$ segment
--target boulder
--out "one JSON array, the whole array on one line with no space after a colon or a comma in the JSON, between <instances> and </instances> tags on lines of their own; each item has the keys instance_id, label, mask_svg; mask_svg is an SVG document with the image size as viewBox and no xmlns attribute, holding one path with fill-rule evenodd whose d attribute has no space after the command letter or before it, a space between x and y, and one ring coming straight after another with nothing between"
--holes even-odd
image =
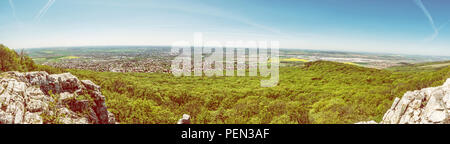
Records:
<instances>
[{"instance_id":1,"label":"boulder","mask_svg":"<svg viewBox=\"0 0 450 144\"><path fill-rule=\"evenodd\" d=\"M190 124L190 115L186 114L183 114L183 117L180 119L179 120L177 123L178 124Z\"/></svg>"}]
</instances>

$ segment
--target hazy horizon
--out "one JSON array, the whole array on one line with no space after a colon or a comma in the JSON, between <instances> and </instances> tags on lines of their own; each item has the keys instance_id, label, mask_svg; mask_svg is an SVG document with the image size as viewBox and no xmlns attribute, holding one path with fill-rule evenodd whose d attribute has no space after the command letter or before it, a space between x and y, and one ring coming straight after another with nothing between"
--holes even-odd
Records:
<instances>
[{"instance_id":1,"label":"hazy horizon","mask_svg":"<svg viewBox=\"0 0 450 144\"><path fill-rule=\"evenodd\" d=\"M447 25L450 19L449 1L441 0L381 0L377 1L367 0L356 1L350 0L322 0L282 1L213 1L193 0L185 1L179 0L157 1L135 0L118 0L114 1L106 0L79 0L75 1L65 0L2 0L0 4L0 19L4 20L0 25L0 43L15 49L30 48L61 47L96 46L170 46L173 42L183 40L192 41L194 32L203 32L205 40L217 40L222 42L239 40L246 41L280 41L281 48L333 51L356 52L383 53L414 55L450 56L450 29Z\"/></svg>"},{"instance_id":2,"label":"hazy horizon","mask_svg":"<svg viewBox=\"0 0 450 144\"><path fill-rule=\"evenodd\" d=\"M450 61L450 56L445 55L433 54L404 54L400 53L382 52L373 52L361 51L341 50L334 50L318 49L298 48L280 48L280 50L291 50L310 51L331 52L351 53L360 54L382 55L393 55L414 56L418 56L443 57L448 58ZM145 47L156 47L167 48L171 48L171 46L167 45L88 45L84 46L60 46L44 47L40 47L20 48L12 48L10 49L18 50L25 49L23 50L38 49L46 49L71 48L109 48L107 47L115 48L136 47L142 48Z\"/></svg>"}]
</instances>

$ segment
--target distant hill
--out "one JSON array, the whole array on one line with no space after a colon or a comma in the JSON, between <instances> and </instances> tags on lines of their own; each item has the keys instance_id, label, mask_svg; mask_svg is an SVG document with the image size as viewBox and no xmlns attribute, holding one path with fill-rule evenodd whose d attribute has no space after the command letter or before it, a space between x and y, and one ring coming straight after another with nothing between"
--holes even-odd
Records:
<instances>
[{"instance_id":1,"label":"distant hill","mask_svg":"<svg viewBox=\"0 0 450 144\"><path fill-rule=\"evenodd\" d=\"M435 62L429 62L413 64L405 64L402 66L396 66L388 68L387 69L387 70L394 71L429 71L438 70L450 66L450 61L439 61Z\"/></svg>"}]
</instances>

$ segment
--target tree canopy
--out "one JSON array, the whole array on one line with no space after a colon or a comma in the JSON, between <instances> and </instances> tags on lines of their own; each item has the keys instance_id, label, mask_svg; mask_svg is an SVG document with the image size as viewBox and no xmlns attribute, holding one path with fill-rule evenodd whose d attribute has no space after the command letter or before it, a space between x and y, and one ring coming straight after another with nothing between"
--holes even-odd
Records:
<instances>
[{"instance_id":1,"label":"tree canopy","mask_svg":"<svg viewBox=\"0 0 450 144\"><path fill-rule=\"evenodd\" d=\"M395 97L400 97L407 91L421 89L426 87L442 85L445 79L450 78L450 67L435 68L428 70L422 70L408 67L396 68L396 70L383 70L361 67L353 65L324 61L309 62L301 66L280 67L280 83L275 87L260 87L260 80L268 78L260 77L178 77L165 73L126 73L100 72L81 70L64 70L46 66L34 64L33 60L22 53L20 54L0 44L1 71L45 71L52 73L70 72L80 79L89 79L101 86L103 95L107 98L106 102L109 110L116 115L118 122L123 123L144 123L149 124L174 123L185 113L191 115L191 123L245 123L279 123L283 124L336 123L354 123L360 121L375 120L380 121L386 111L391 105Z\"/></svg>"},{"instance_id":2,"label":"tree canopy","mask_svg":"<svg viewBox=\"0 0 450 144\"><path fill-rule=\"evenodd\" d=\"M38 65L34 63L33 59L26 55L22 50L20 54L19 53L15 51L10 49L2 44L0 44L0 72L13 71L19 71L23 72L30 71L46 71L49 73L60 73L64 71L61 69L51 67L42 65Z\"/></svg>"},{"instance_id":3,"label":"tree canopy","mask_svg":"<svg viewBox=\"0 0 450 144\"><path fill-rule=\"evenodd\" d=\"M361 67L352 65L325 61L309 62L302 67L280 67L280 81L278 86L269 88L260 87L259 82L263 77L176 77L169 74L159 73L123 73L99 72L80 70L68 70L73 74L82 79L89 79L100 85L104 94L107 98L107 104L120 123L174 123L185 113L191 115L192 123L266 123L297 124L320 123L354 123L360 121L375 120L380 121L383 115L390 107L395 97L402 97L405 92L442 84L446 78L450 77L450 67L432 71L410 71L398 72Z\"/></svg>"}]
</instances>

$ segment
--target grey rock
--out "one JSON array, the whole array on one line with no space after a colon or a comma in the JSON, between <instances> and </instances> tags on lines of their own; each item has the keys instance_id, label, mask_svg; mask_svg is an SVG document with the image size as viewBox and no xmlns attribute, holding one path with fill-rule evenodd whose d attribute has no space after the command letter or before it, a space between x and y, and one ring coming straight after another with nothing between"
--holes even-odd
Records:
<instances>
[{"instance_id":1,"label":"grey rock","mask_svg":"<svg viewBox=\"0 0 450 144\"><path fill-rule=\"evenodd\" d=\"M380 123L385 124L450 124L450 77L442 86L426 88L419 90L406 92L401 99L397 98L394 101L391 107L385 114L382 119Z\"/></svg>"},{"instance_id":2,"label":"grey rock","mask_svg":"<svg viewBox=\"0 0 450 144\"><path fill-rule=\"evenodd\" d=\"M24 119L24 124L43 124L43 120L41 116L40 117L40 113L36 113L26 112Z\"/></svg>"},{"instance_id":3,"label":"grey rock","mask_svg":"<svg viewBox=\"0 0 450 144\"><path fill-rule=\"evenodd\" d=\"M183 117L180 119L179 120L177 123L178 124L190 124L190 115L186 114L183 114Z\"/></svg>"},{"instance_id":4,"label":"grey rock","mask_svg":"<svg viewBox=\"0 0 450 144\"><path fill-rule=\"evenodd\" d=\"M100 87L92 82L93 81L87 80L83 80L81 81L82 83L87 89L92 90L99 90L100 88Z\"/></svg>"},{"instance_id":5,"label":"grey rock","mask_svg":"<svg viewBox=\"0 0 450 144\"><path fill-rule=\"evenodd\" d=\"M81 81L76 77L68 73L50 75L45 72L29 72L25 73L15 72L5 72L0 79L0 124L10 124L14 123L21 124L63 123L70 124L115 124L114 114L108 112L105 102L105 97L101 94L99 86L88 80ZM59 121L46 121L45 116L54 116L59 117ZM90 96L90 98L85 100L78 100L77 96L82 94Z\"/></svg>"},{"instance_id":6,"label":"grey rock","mask_svg":"<svg viewBox=\"0 0 450 144\"><path fill-rule=\"evenodd\" d=\"M117 122L116 122L114 114L108 111L108 124L117 124Z\"/></svg>"},{"instance_id":7,"label":"grey rock","mask_svg":"<svg viewBox=\"0 0 450 144\"><path fill-rule=\"evenodd\" d=\"M47 109L48 105L47 107L47 104L39 100L30 99L32 100L28 101L26 105L27 111L32 112L39 112L43 110Z\"/></svg>"},{"instance_id":8,"label":"grey rock","mask_svg":"<svg viewBox=\"0 0 450 144\"><path fill-rule=\"evenodd\" d=\"M2 111L0 111L0 124L12 124L14 119L13 115L11 113L7 113Z\"/></svg>"}]
</instances>

